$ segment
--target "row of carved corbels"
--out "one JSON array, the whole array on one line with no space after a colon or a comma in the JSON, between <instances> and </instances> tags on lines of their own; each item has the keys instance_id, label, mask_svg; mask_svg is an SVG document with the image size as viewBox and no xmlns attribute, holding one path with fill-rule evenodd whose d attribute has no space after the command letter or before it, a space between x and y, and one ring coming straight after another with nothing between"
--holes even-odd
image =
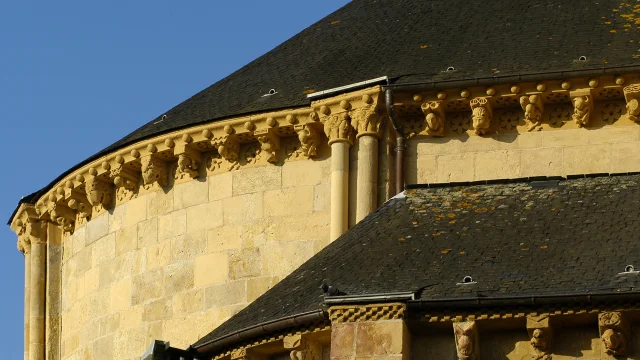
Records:
<instances>
[{"instance_id":1,"label":"row of carved corbels","mask_svg":"<svg viewBox=\"0 0 640 360\"><path fill-rule=\"evenodd\" d=\"M613 358L627 355L630 337L630 325L629 321L623 312L614 311L598 313L598 327L605 355ZM552 360L552 347L553 333L549 315L543 314L534 316L528 316L526 323L531 345L531 360ZM479 339L476 321L455 321L453 326L458 359L463 360L479 360Z\"/></svg>"},{"instance_id":2,"label":"row of carved corbels","mask_svg":"<svg viewBox=\"0 0 640 360\"><path fill-rule=\"evenodd\" d=\"M594 104L594 88L584 88L569 91L569 97L574 108L572 118L579 127L588 126ZM486 134L493 120L493 107L491 101L491 96L471 98L469 104L472 115L472 122L475 133L479 135ZM444 136L445 108L443 99L421 103L421 109L425 117L425 130L427 136ZM532 93L519 97L519 102L524 114L524 118L527 124L527 131L539 130L542 123L545 103L540 93ZM633 84L622 88L626 100L628 113L630 120L640 123L640 84Z\"/></svg>"},{"instance_id":3,"label":"row of carved corbels","mask_svg":"<svg viewBox=\"0 0 640 360\"><path fill-rule=\"evenodd\" d=\"M378 109L378 96L373 96L369 94L364 94L360 98L349 100L345 99L340 102L337 107L332 107L324 105L320 107L319 112L324 128L325 134L329 140L330 145L335 142L346 142L352 145L354 137L369 136L380 137L380 130L381 120L380 113Z\"/></svg>"}]
</instances>

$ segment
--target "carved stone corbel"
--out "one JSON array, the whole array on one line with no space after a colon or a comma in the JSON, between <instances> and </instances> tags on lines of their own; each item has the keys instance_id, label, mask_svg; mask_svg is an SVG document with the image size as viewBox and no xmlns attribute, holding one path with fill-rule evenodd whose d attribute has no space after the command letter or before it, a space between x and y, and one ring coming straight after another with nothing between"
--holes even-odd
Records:
<instances>
[{"instance_id":1,"label":"carved stone corbel","mask_svg":"<svg viewBox=\"0 0 640 360\"><path fill-rule=\"evenodd\" d=\"M552 332L549 322L549 316L545 314L546 315L534 316L527 316L527 330L529 335L532 348L531 357L532 360L552 360L551 352Z\"/></svg>"},{"instance_id":2,"label":"carved stone corbel","mask_svg":"<svg viewBox=\"0 0 640 360\"><path fill-rule=\"evenodd\" d=\"M603 312L598 315L598 323L600 336L604 346L604 352L611 356L626 356L629 348L630 332L629 323L622 312Z\"/></svg>"},{"instance_id":3,"label":"carved stone corbel","mask_svg":"<svg viewBox=\"0 0 640 360\"><path fill-rule=\"evenodd\" d=\"M139 173L133 169L127 168L121 164L117 164L119 165L111 169L110 175L116 188L116 198L118 202L126 202L138 196L138 185Z\"/></svg>"},{"instance_id":4,"label":"carved stone corbel","mask_svg":"<svg viewBox=\"0 0 640 360\"><path fill-rule=\"evenodd\" d=\"M155 187L160 188L165 188L168 184L168 167L165 161L155 155L151 154L141 158L141 167L144 190L150 190Z\"/></svg>"},{"instance_id":5,"label":"carved stone corbel","mask_svg":"<svg viewBox=\"0 0 640 360\"><path fill-rule=\"evenodd\" d=\"M590 89L580 90L572 91L570 95L572 103L574 107L572 118L579 127L586 127L589 123L591 114L593 111L593 99Z\"/></svg>"},{"instance_id":6,"label":"carved stone corbel","mask_svg":"<svg viewBox=\"0 0 640 360\"><path fill-rule=\"evenodd\" d=\"M92 208L87 199L83 185L84 179L82 176L78 176L75 181L68 181L64 187L64 198L69 208L76 212L76 226L81 226L87 223L91 217L92 213Z\"/></svg>"},{"instance_id":7,"label":"carved stone corbel","mask_svg":"<svg viewBox=\"0 0 640 360\"><path fill-rule=\"evenodd\" d=\"M470 101L470 105L472 112L472 121L475 134L480 135L485 135L489 129L490 126L493 119L493 110L488 98L481 97L479 98L475 98Z\"/></svg>"},{"instance_id":8,"label":"carved stone corbel","mask_svg":"<svg viewBox=\"0 0 640 360\"><path fill-rule=\"evenodd\" d=\"M227 132L224 136L212 139L211 144L217 149L218 153L229 165L228 170L232 170L238 166L238 161L240 150L240 142L238 136L232 132L231 133Z\"/></svg>"},{"instance_id":9,"label":"carved stone corbel","mask_svg":"<svg viewBox=\"0 0 640 360\"><path fill-rule=\"evenodd\" d=\"M636 84L627 86L623 90L624 94L627 104L626 106L629 118L631 120L635 122L640 122L640 84Z\"/></svg>"},{"instance_id":10,"label":"carved stone corbel","mask_svg":"<svg viewBox=\"0 0 640 360\"><path fill-rule=\"evenodd\" d=\"M323 116L322 121L324 125L324 131L329 140L329 145L340 141L349 143L351 145L353 142L354 133L355 131L351 124L351 118L347 112L340 112L342 113L331 114Z\"/></svg>"},{"instance_id":11,"label":"carved stone corbel","mask_svg":"<svg viewBox=\"0 0 640 360\"><path fill-rule=\"evenodd\" d=\"M313 125L308 124L306 125L295 125L294 128L298 136L300 143L300 147L299 151L301 155L307 158L311 158L317 156L317 150L320 145L321 137L321 132Z\"/></svg>"},{"instance_id":12,"label":"carved stone corbel","mask_svg":"<svg viewBox=\"0 0 640 360\"><path fill-rule=\"evenodd\" d=\"M444 136L444 130L445 114L444 107L441 101L432 101L421 104L421 110L425 116L426 126L425 130L428 135L433 136Z\"/></svg>"},{"instance_id":13,"label":"carved stone corbel","mask_svg":"<svg viewBox=\"0 0 640 360\"><path fill-rule=\"evenodd\" d=\"M306 336L298 334L298 335L285 336L283 340L284 348L290 351L290 360L322 360L322 348L320 344L309 340Z\"/></svg>"},{"instance_id":14,"label":"carved stone corbel","mask_svg":"<svg viewBox=\"0 0 640 360\"><path fill-rule=\"evenodd\" d=\"M380 117L375 103L361 108L355 109L350 112L351 124L353 128L357 131L357 138L367 135L371 136L380 137Z\"/></svg>"},{"instance_id":15,"label":"carved stone corbel","mask_svg":"<svg viewBox=\"0 0 640 360\"><path fill-rule=\"evenodd\" d=\"M190 145L193 140L189 135L184 135L180 141L176 143L174 150L174 155L178 156L177 166L175 174L175 180L188 180L197 178L199 175L199 170L201 158L200 152L195 149Z\"/></svg>"},{"instance_id":16,"label":"carved stone corbel","mask_svg":"<svg viewBox=\"0 0 640 360\"><path fill-rule=\"evenodd\" d=\"M477 360L479 352L478 347L478 335L476 323L475 321L468 321L464 322L454 322L453 324L458 360Z\"/></svg>"},{"instance_id":17,"label":"carved stone corbel","mask_svg":"<svg viewBox=\"0 0 640 360\"><path fill-rule=\"evenodd\" d=\"M534 94L529 96L521 96L520 101L521 106L524 111L524 117L528 125L527 130L532 131L539 128L542 124L543 113L544 109L544 106L541 95Z\"/></svg>"},{"instance_id":18,"label":"carved stone corbel","mask_svg":"<svg viewBox=\"0 0 640 360\"><path fill-rule=\"evenodd\" d=\"M50 217L51 221L61 227L63 231L68 232L73 231L75 228L76 215L74 211L66 205L59 203L55 195L51 194L46 204L46 212L41 215L42 218L46 218L46 214Z\"/></svg>"},{"instance_id":19,"label":"carved stone corbel","mask_svg":"<svg viewBox=\"0 0 640 360\"><path fill-rule=\"evenodd\" d=\"M277 153L280 149L280 139L277 134L275 129L271 128L272 129L267 129L257 130L254 134L260 143L261 149L260 156L266 156L266 161L270 163L277 163Z\"/></svg>"},{"instance_id":20,"label":"carved stone corbel","mask_svg":"<svg viewBox=\"0 0 640 360\"><path fill-rule=\"evenodd\" d=\"M111 182L98 177L97 170L92 168L89 173L89 175L85 177L85 190L88 202L93 208L95 213L100 213L106 210L111 206L113 198L113 188Z\"/></svg>"}]
</instances>

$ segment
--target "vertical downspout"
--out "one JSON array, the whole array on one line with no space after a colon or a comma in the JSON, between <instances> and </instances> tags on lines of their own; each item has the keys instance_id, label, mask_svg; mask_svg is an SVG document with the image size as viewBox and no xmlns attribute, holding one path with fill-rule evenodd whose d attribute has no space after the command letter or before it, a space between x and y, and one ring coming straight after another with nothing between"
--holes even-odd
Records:
<instances>
[{"instance_id":1,"label":"vertical downspout","mask_svg":"<svg viewBox=\"0 0 640 360\"><path fill-rule=\"evenodd\" d=\"M396 133L396 194L401 193L404 189L404 153L406 148L403 128L399 125L394 104L394 97L393 90L389 89L385 89L385 96L387 112Z\"/></svg>"}]
</instances>

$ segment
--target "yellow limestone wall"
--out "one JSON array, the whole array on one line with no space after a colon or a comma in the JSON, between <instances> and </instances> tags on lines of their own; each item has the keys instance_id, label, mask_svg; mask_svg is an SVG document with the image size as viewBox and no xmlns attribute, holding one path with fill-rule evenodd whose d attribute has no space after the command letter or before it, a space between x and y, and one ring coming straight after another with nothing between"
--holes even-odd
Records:
<instances>
[{"instance_id":1,"label":"yellow limestone wall","mask_svg":"<svg viewBox=\"0 0 640 360\"><path fill-rule=\"evenodd\" d=\"M500 134L485 137L464 135L435 138L421 136L409 140L407 155L407 183L440 183L540 176L561 176L581 174L633 172L640 171L640 126L631 123L592 129L577 128L573 129Z\"/></svg>"},{"instance_id":2,"label":"yellow limestone wall","mask_svg":"<svg viewBox=\"0 0 640 360\"><path fill-rule=\"evenodd\" d=\"M209 332L263 293L325 246L329 240L330 182L330 159L286 162L283 166L270 165L244 169L172 186L169 191L144 194L94 219L64 240L64 251L62 269L62 321L61 342L63 359L138 359L154 339L170 340L173 346L184 348Z\"/></svg>"}]
</instances>

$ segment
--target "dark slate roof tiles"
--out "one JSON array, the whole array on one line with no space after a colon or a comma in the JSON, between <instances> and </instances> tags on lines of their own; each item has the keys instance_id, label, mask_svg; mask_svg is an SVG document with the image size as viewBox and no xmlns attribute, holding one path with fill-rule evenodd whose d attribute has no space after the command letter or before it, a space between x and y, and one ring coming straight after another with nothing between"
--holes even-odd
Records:
<instances>
[{"instance_id":1,"label":"dark slate roof tiles","mask_svg":"<svg viewBox=\"0 0 640 360\"><path fill-rule=\"evenodd\" d=\"M414 291L418 293L418 299L459 299L478 296L550 295L564 293L578 294L629 291L640 286L639 276L619 275L629 264L640 268L640 175L565 180L552 187L533 187L527 182L408 190L405 197L394 198L312 258L257 300L195 344L197 346L242 329L265 322L324 308L320 285L325 281L347 295L362 295ZM469 275L478 283L472 285L456 285Z\"/></svg>"}]
</instances>

